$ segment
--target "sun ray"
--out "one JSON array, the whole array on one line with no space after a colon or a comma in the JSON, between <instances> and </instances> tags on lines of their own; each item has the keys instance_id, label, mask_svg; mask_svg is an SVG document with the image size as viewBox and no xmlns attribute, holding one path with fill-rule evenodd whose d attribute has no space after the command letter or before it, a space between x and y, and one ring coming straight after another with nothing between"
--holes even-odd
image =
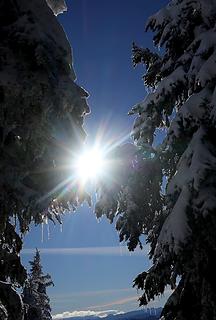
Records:
<instances>
[{"instance_id":1,"label":"sun ray","mask_svg":"<svg viewBox=\"0 0 216 320\"><path fill-rule=\"evenodd\" d=\"M73 180L72 176L70 176L70 177L61 182L55 187L53 189L46 193L46 195L45 195L38 200L38 202L42 202L53 195L54 194L61 189L63 189L67 184Z\"/></svg>"},{"instance_id":2,"label":"sun ray","mask_svg":"<svg viewBox=\"0 0 216 320\"><path fill-rule=\"evenodd\" d=\"M63 143L60 139L55 139L56 148L62 151L57 159L55 168L45 169L45 171L62 171L64 176L66 178L40 199L40 203L51 197L58 199L64 198L64 195L71 192L76 188L76 194L81 194L87 190L95 190L101 181L105 183L109 181L113 184L118 184L119 168L121 173L123 167L122 164L125 160L120 158L118 147L130 140L130 133L123 133L116 137L114 133L109 130L108 121L99 124L97 133L91 147L89 142L91 137L88 138L86 143L81 150L70 148L69 149L68 144Z\"/></svg>"}]
</instances>

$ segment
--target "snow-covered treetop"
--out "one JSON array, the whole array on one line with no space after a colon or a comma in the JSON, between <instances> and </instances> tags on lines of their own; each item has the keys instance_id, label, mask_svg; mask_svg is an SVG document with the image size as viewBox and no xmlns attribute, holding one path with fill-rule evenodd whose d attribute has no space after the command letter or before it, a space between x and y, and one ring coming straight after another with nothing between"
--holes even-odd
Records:
<instances>
[{"instance_id":1,"label":"snow-covered treetop","mask_svg":"<svg viewBox=\"0 0 216 320\"><path fill-rule=\"evenodd\" d=\"M46 0L46 1L48 5L52 10L55 15L57 15L64 12L65 11L67 11L67 7L65 1L66 0Z\"/></svg>"},{"instance_id":2,"label":"snow-covered treetop","mask_svg":"<svg viewBox=\"0 0 216 320\"><path fill-rule=\"evenodd\" d=\"M146 86L153 86L152 92L146 96L145 100L137 105L132 109L131 113L142 111L134 126L134 132L137 142L142 144L138 137L142 136L143 144L146 140L152 141L155 128L164 125L169 119L173 111L173 104L178 108L188 99L187 103L182 106L181 113L172 124L173 129L177 133L177 122L183 121L190 114L193 118L197 118L197 114L201 112L198 107L193 107L196 98L196 105L201 104L209 94L206 84L209 84L215 76L216 65L214 60L216 43L214 27L214 18L216 14L216 6L214 1L194 1L186 0L184 1L172 1L163 9L149 19L147 27L156 33L154 39L156 45L165 47L165 53L163 57L158 57L157 61L151 61L147 71L144 77ZM134 48L134 61L137 62L137 55L142 54L140 49ZM191 93L195 90L201 93L195 98ZM214 94L210 103L215 104ZM160 72L155 71L159 68L160 66ZM174 99L176 95L179 99ZM148 80L151 76L151 82Z\"/></svg>"},{"instance_id":3,"label":"snow-covered treetop","mask_svg":"<svg viewBox=\"0 0 216 320\"><path fill-rule=\"evenodd\" d=\"M34 257L33 261L29 261L31 267L30 272L24 286L23 291L23 301L26 307L26 315L25 320L31 320L34 314L34 319L41 320L51 320L52 318L51 313L50 300L46 292L46 288L54 285L51 278L50 274L43 274L40 256L39 252L36 248L36 253Z\"/></svg>"}]
</instances>

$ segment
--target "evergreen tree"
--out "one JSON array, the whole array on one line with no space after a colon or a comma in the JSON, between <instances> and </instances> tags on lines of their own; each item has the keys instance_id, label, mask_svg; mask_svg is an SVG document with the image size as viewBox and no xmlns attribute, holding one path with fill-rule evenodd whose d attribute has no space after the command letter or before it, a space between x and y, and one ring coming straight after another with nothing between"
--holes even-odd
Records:
<instances>
[{"instance_id":1,"label":"evergreen tree","mask_svg":"<svg viewBox=\"0 0 216 320\"><path fill-rule=\"evenodd\" d=\"M26 306L26 313L25 320L52 320L51 312L50 301L48 296L46 292L46 288L52 285L54 285L49 274L44 275L42 269L39 251L37 249L34 258L34 260L29 262L31 266L30 273L24 287L23 294L23 301Z\"/></svg>"},{"instance_id":2,"label":"evergreen tree","mask_svg":"<svg viewBox=\"0 0 216 320\"><path fill-rule=\"evenodd\" d=\"M27 232L32 221L38 224L48 219L61 222L60 213L73 209L77 202L76 190L71 190L71 171L68 167L72 154L83 141L85 134L83 128L84 115L90 111L86 101L87 93L75 83L75 76L72 66L72 60L71 49L62 27L53 13L58 14L66 9L64 0L0 0L0 27L1 41L0 48L1 52L0 63L0 159L0 210L1 214L0 223L0 317L17 320L22 319L23 315L22 301L16 291L16 286L22 286L26 277L26 272L21 264L19 255L22 247L22 241L17 232L19 226L21 234Z\"/></svg>"},{"instance_id":3,"label":"evergreen tree","mask_svg":"<svg viewBox=\"0 0 216 320\"><path fill-rule=\"evenodd\" d=\"M145 234L150 247L150 256L153 264L149 270L138 275L134 282L135 286L143 291L139 305L144 305L164 292L166 286L170 285L173 291L163 310L161 319L175 320L211 320L216 319L216 279L215 275L216 265L216 239L215 235L216 225L216 149L215 145L216 103L216 2L212 0L173 0L164 8L150 18L146 27L155 33L154 40L155 45L163 48L159 53L133 46L133 64L143 63L146 67L144 82L149 91L145 100L134 107L130 114L137 114L132 134L136 147L132 161L128 157L131 166L124 178L119 174L119 183L107 186L104 182L99 188L99 200L95 210L98 217L105 213L111 221L116 217L117 222L116 226L120 234L120 240L128 241L129 249L133 250L140 241L140 235ZM161 144L157 144L159 130L163 130L160 137L164 137ZM124 162L118 162L119 171L124 171ZM117 152L121 153L121 146Z\"/></svg>"}]
</instances>

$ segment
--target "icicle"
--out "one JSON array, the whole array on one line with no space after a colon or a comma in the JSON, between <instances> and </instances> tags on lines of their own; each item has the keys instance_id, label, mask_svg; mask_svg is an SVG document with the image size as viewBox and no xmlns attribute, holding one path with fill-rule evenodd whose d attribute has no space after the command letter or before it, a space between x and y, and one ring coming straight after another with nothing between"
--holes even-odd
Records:
<instances>
[{"instance_id":1,"label":"icicle","mask_svg":"<svg viewBox=\"0 0 216 320\"><path fill-rule=\"evenodd\" d=\"M44 240L44 224L42 221L41 228L41 241L43 244Z\"/></svg>"},{"instance_id":2,"label":"icicle","mask_svg":"<svg viewBox=\"0 0 216 320\"><path fill-rule=\"evenodd\" d=\"M62 234L63 230L63 223L61 223L60 226L60 231Z\"/></svg>"},{"instance_id":3,"label":"icicle","mask_svg":"<svg viewBox=\"0 0 216 320\"><path fill-rule=\"evenodd\" d=\"M49 222L47 222L47 235L49 241L50 239L50 231Z\"/></svg>"}]
</instances>

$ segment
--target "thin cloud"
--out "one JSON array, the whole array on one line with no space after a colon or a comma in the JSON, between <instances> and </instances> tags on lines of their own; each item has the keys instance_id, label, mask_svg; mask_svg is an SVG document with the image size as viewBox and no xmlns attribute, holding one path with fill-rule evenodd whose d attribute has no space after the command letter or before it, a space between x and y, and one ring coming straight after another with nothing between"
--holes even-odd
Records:
<instances>
[{"instance_id":1,"label":"thin cloud","mask_svg":"<svg viewBox=\"0 0 216 320\"><path fill-rule=\"evenodd\" d=\"M115 256L146 256L148 252L148 246L146 245L143 250L142 250L138 248L133 252L129 252L126 246L101 247L90 247L72 248L74 247L68 248L39 248L39 250L41 254L52 255L97 255L102 256L106 255ZM22 250L22 254L31 254L31 255L35 253L35 248L27 248Z\"/></svg>"},{"instance_id":2,"label":"thin cloud","mask_svg":"<svg viewBox=\"0 0 216 320\"><path fill-rule=\"evenodd\" d=\"M72 317L81 317L92 316L96 316L102 318L106 317L110 314L116 315L121 313L123 313L116 310L111 310L99 311L95 311L88 310L84 311L67 311L60 314L53 315L53 319L55 320L71 318Z\"/></svg>"},{"instance_id":3,"label":"thin cloud","mask_svg":"<svg viewBox=\"0 0 216 320\"><path fill-rule=\"evenodd\" d=\"M69 294L61 294L51 295L51 299L57 301L62 300L67 301L65 300L70 300L75 297L91 297L105 295L110 295L108 296L118 293L123 293L132 292L135 290L132 288L119 288L121 289L116 289L98 290L86 291L67 293Z\"/></svg>"},{"instance_id":4,"label":"thin cloud","mask_svg":"<svg viewBox=\"0 0 216 320\"><path fill-rule=\"evenodd\" d=\"M138 300L138 295L136 296L132 296L124 298L110 302L102 305L97 305L91 306L88 308L94 309L105 308L113 306L122 305L126 304L130 302L133 302Z\"/></svg>"},{"instance_id":5,"label":"thin cloud","mask_svg":"<svg viewBox=\"0 0 216 320\"><path fill-rule=\"evenodd\" d=\"M138 299L140 296L140 294L138 292L137 295L135 295L120 299L112 301L102 305L97 305L89 306L88 309L97 309L113 307L127 304L133 302L137 302L137 307L138 305ZM159 307L163 306L173 291L169 287L165 289L164 293L157 298L155 298L155 300L148 303L147 307Z\"/></svg>"}]
</instances>

